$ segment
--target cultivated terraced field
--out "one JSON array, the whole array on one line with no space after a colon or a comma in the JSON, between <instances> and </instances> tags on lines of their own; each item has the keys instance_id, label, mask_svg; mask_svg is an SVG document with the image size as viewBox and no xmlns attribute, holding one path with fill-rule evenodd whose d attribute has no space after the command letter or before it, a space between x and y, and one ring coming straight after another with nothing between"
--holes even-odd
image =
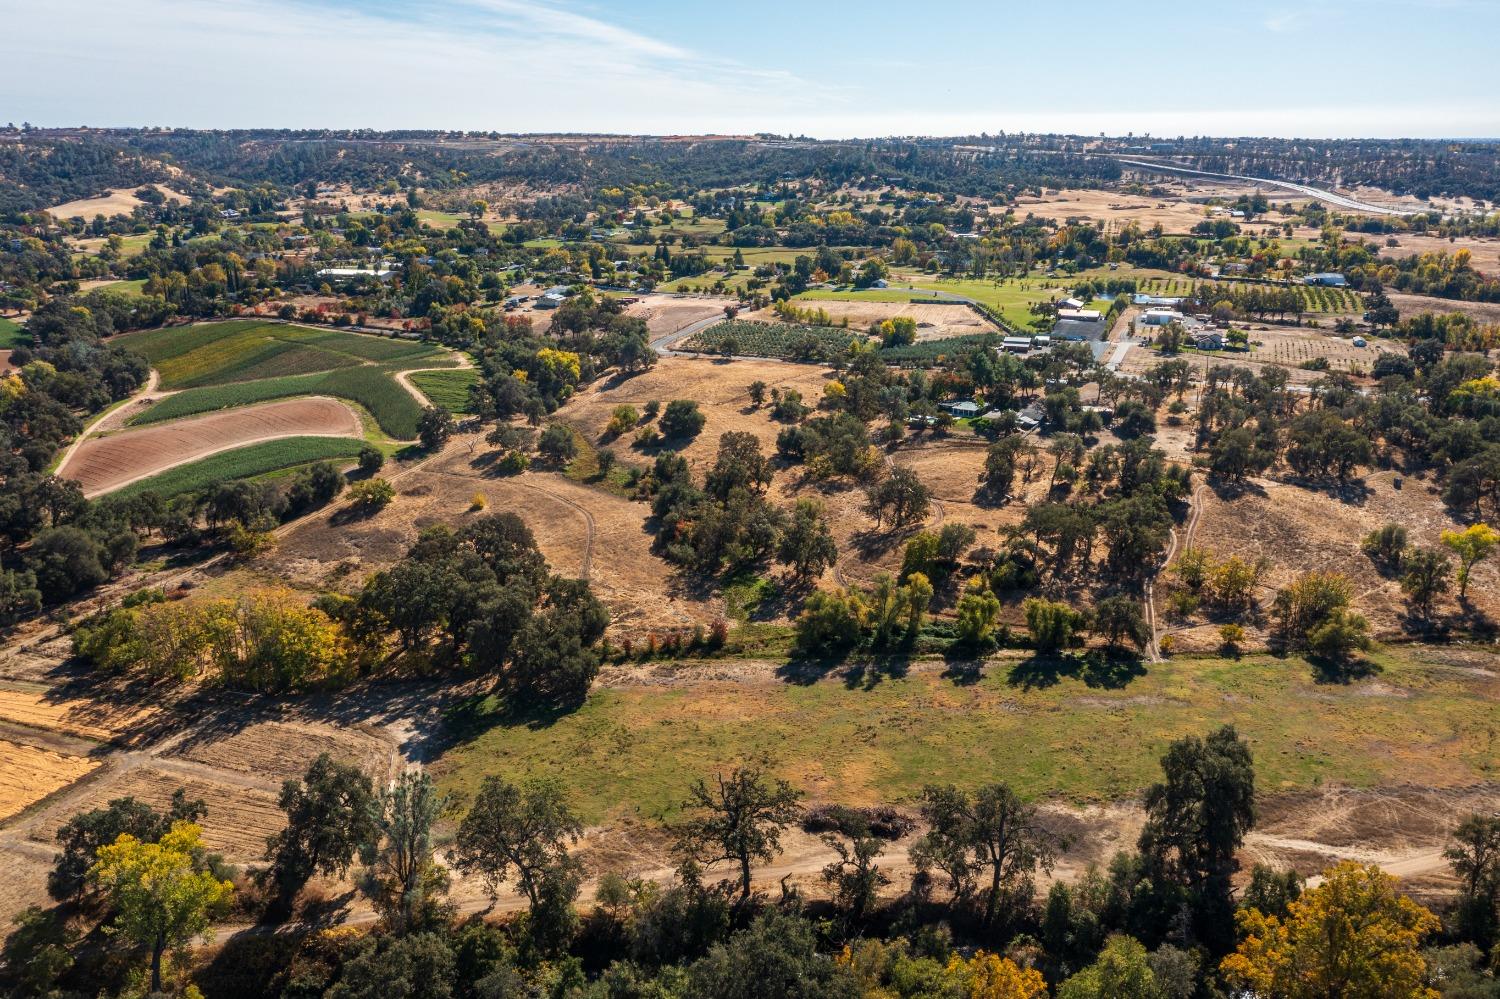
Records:
<instances>
[{"instance_id":1,"label":"cultivated terraced field","mask_svg":"<svg viewBox=\"0 0 1500 999\"><path fill-rule=\"evenodd\" d=\"M428 398L433 404L456 414L465 414L470 412L469 388L479 381L480 376L477 370L469 368L444 371L420 371L407 376L412 384Z\"/></svg>"},{"instance_id":2,"label":"cultivated terraced field","mask_svg":"<svg viewBox=\"0 0 1500 999\"><path fill-rule=\"evenodd\" d=\"M160 373L162 389L178 391L130 419L137 426L289 397L320 395L350 400L367 410L386 434L398 440L413 439L422 408L416 398L393 378L395 372L459 363L446 351L423 344L334 330L321 330L280 323L233 321L130 333L115 341L144 355Z\"/></svg>"},{"instance_id":3,"label":"cultivated terraced field","mask_svg":"<svg viewBox=\"0 0 1500 999\"><path fill-rule=\"evenodd\" d=\"M281 323L249 321L230 321L137 332L118 337L115 342L146 357L161 374L161 387L168 390L249 381L295 374L315 373L375 362L394 362L436 353L426 345L334 330L316 329Z\"/></svg>"},{"instance_id":4,"label":"cultivated terraced field","mask_svg":"<svg viewBox=\"0 0 1500 999\"><path fill-rule=\"evenodd\" d=\"M128 496L149 491L165 498L206 489L220 482L254 477L290 470L323 460L348 460L356 458L366 445L358 438L293 436L254 444L219 453L137 481L118 490L118 495Z\"/></svg>"},{"instance_id":5,"label":"cultivated terraced field","mask_svg":"<svg viewBox=\"0 0 1500 999\"><path fill-rule=\"evenodd\" d=\"M232 412L223 412L91 438L83 442L58 473L79 482L86 496L99 495L220 452L280 438L321 437L363 438L363 427L357 414L345 403L329 397L283 400Z\"/></svg>"}]
</instances>

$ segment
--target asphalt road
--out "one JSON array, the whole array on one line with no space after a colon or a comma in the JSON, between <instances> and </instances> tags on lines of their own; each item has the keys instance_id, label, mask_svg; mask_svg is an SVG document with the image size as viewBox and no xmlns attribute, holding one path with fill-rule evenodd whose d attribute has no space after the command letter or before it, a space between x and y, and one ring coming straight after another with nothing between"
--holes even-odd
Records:
<instances>
[{"instance_id":1,"label":"asphalt road","mask_svg":"<svg viewBox=\"0 0 1500 999\"><path fill-rule=\"evenodd\" d=\"M1292 182L1194 169L1173 164L1121 158L1116 158L1119 163L1140 168L1181 174L1242 181L1280 188L1308 196L1320 201L1350 210L1379 215L1396 216L1409 216L1426 213L1422 211L1398 209L1374 205L1321 189Z\"/></svg>"}]
</instances>

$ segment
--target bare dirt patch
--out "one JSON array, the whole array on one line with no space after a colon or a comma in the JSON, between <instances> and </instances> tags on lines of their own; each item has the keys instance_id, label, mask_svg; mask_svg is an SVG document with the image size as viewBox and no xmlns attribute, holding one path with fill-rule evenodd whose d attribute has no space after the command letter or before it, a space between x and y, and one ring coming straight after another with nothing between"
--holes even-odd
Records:
<instances>
[{"instance_id":1,"label":"bare dirt patch","mask_svg":"<svg viewBox=\"0 0 1500 999\"><path fill-rule=\"evenodd\" d=\"M347 404L327 396L285 400L213 413L92 438L81 444L58 474L79 481L86 496L95 496L215 453L264 441L296 436L361 437L363 430L359 417Z\"/></svg>"},{"instance_id":2,"label":"bare dirt patch","mask_svg":"<svg viewBox=\"0 0 1500 999\"><path fill-rule=\"evenodd\" d=\"M835 324L847 319L851 329L863 331L874 323L897 317L910 317L918 324L917 339L921 341L945 339L953 337L998 332L998 328L984 319L963 303L945 305L849 300L824 300L813 297L801 303L803 307L821 309L827 312ZM770 308L743 314L741 318L754 321L773 322L781 321Z\"/></svg>"},{"instance_id":3,"label":"bare dirt patch","mask_svg":"<svg viewBox=\"0 0 1500 999\"><path fill-rule=\"evenodd\" d=\"M0 820L6 819L61 788L93 771L100 764L95 760L61 753L48 749L0 739Z\"/></svg>"},{"instance_id":4,"label":"bare dirt patch","mask_svg":"<svg viewBox=\"0 0 1500 999\"><path fill-rule=\"evenodd\" d=\"M653 340L676 331L697 321L722 316L724 307L735 301L728 298L694 298L657 294L641 296L639 301L627 307L628 314L645 320L649 334Z\"/></svg>"}]
</instances>

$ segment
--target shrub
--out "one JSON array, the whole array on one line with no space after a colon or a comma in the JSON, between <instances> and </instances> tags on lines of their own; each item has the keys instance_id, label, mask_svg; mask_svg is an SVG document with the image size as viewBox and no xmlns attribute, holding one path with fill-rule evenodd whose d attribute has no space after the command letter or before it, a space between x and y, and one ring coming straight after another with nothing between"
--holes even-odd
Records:
<instances>
[{"instance_id":1,"label":"shrub","mask_svg":"<svg viewBox=\"0 0 1500 999\"><path fill-rule=\"evenodd\" d=\"M1230 650L1236 649L1243 643L1246 634L1244 627L1237 623L1226 623L1219 628L1219 634L1224 648Z\"/></svg>"},{"instance_id":2,"label":"shrub","mask_svg":"<svg viewBox=\"0 0 1500 999\"><path fill-rule=\"evenodd\" d=\"M565 464L573 460L577 451L577 445L573 432L567 427L560 424L551 424L541 435L538 445L538 449L541 455L558 464Z\"/></svg>"},{"instance_id":3,"label":"shrub","mask_svg":"<svg viewBox=\"0 0 1500 999\"><path fill-rule=\"evenodd\" d=\"M1028 598L1023 604L1027 624L1032 636L1034 646L1038 651L1055 652L1077 644L1087 622L1086 615L1062 603L1036 598Z\"/></svg>"},{"instance_id":4,"label":"shrub","mask_svg":"<svg viewBox=\"0 0 1500 999\"><path fill-rule=\"evenodd\" d=\"M622 404L614 409L609 423L606 428L608 433L615 436L622 435L636 425L639 421L639 415L632 405Z\"/></svg>"},{"instance_id":5,"label":"shrub","mask_svg":"<svg viewBox=\"0 0 1500 999\"><path fill-rule=\"evenodd\" d=\"M1361 541L1361 549L1367 556L1384 570L1391 571L1400 566L1402 555L1407 546L1408 535L1406 530L1402 525L1390 523L1367 534Z\"/></svg>"},{"instance_id":6,"label":"shrub","mask_svg":"<svg viewBox=\"0 0 1500 999\"><path fill-rule=\"evenodd\" d=\"M352 485L348 491L350 505L355 509L367 512L378 510L389 504L394 498L395 492L393 486L385 479L376 477L358 482Z\"/></svg>"},{"instance_id":7,"label":"shrub","mask_svg":"<svg viewBox=\"0 0 1500 999\"><path fill-rule=\"evenodd\" d=\"M482 492L477 492L472 495L469 509L473 512L483 511L487 506L488 502L486 495Z\"/></svg>"},{"instance_id":8,"label":"shrub","mask_svg":"<svg viewBox=\"0 0 1500 999\"><path fill-rule=\"evenodd\" d=\"M358 470L366 475L372 475L383 467L385 460L385 455L378 449L367 445L360 450L358 457Z\"/></svg>"},{"instance_id":9,"label":"shrub","mask_svg":"<svg viewBox=\"0 0 1500 999\"><path fill-rule=\"evenodd\" d=\"M706 418L695 401L678 399L669 402L659 422L661 433L668 438L690 438L696 436L703 428L706 422Z\"/></svg>"},{"instance_id":10,"label":"shrub","mask_svg":"<svg viewBox=\"0 0 1500 999\"><path fill-rule=\"evenodd\" d=\"M516 474L529 468L530 460L526 454L520 451L509 451L497 462L495 466L498 473L504 475Z\"/></svg>"}]
</instances>

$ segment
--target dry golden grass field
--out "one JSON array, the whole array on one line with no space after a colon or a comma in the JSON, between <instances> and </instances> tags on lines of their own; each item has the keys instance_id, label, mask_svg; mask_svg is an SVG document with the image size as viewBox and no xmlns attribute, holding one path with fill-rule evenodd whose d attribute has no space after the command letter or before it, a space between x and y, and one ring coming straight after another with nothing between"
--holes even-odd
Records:
<instances>
[{"instance_id":1,"label":"dry golden grass field","mask_svg":"<svg viewBox=\"0 0 1500 999\"><path fill-rule=\"evenodd\" d=\"M101 197L75 200L58 205L47 210L58 219L73 218L93 219L97 215L129 215L135 208L145 204L133 194L133 190L114 190ZM182 203L188 199L160 184L152 185L171 202Z\"/></svg>"}]
</instances>

